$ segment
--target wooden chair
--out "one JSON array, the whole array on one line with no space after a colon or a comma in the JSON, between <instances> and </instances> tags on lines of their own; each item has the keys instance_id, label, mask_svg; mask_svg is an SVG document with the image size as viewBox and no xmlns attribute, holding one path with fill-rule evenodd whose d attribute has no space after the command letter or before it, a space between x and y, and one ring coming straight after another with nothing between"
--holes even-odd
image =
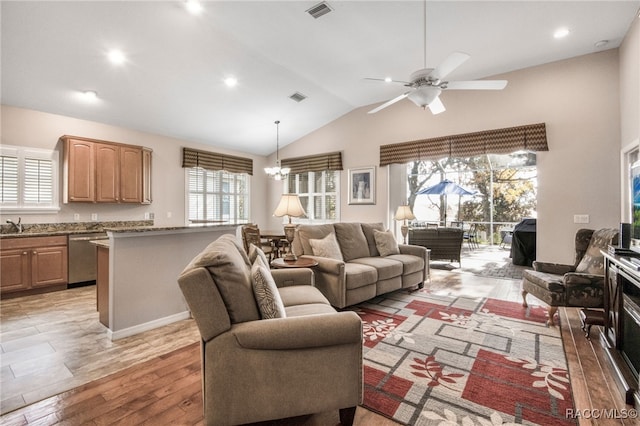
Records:
<instances>
[{"instance_id":1,"label":"wooden chair","mask_svg":"<svg viewBox=\"0 0 640 426\"><path fill-rule=\"evenodd\" d=\"M275 254L275 249L271 241L266 240L261 238L260 231L258 226L254 224L250 224L242 226L242 234L243 246L247 254L249 253L249 249L251 244L253 244L262 249L262 250L269 259L271 261Z\"/></svg>"}]
</instances>

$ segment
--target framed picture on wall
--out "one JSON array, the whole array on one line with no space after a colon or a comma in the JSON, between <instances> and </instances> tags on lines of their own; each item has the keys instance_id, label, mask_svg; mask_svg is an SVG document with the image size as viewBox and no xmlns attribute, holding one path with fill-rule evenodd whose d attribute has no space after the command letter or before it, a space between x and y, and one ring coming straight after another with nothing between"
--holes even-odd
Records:
<instances>
[{"instance_id":1,"label":"framed picture on wall","mask_svg":"<svg viewBox=\"0 0 640 426\"><path fill-rule=\"evenodd\" d=\"M367 167L353 169L349 169L349 195L348 204L375 204L376 183L375 170L375 166Z\"/></svg>"}]
</instances>

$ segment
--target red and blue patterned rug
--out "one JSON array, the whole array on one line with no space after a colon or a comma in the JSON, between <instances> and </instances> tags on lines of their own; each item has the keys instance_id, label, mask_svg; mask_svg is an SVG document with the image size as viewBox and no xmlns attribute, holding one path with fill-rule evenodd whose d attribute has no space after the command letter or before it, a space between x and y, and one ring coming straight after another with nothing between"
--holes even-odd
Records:
<instances>
[{"instance_id":1,"label":"red and blue patterned rug","mask_svg":"<svg viewBox=\"0 0 640 426\"><path fill-rule=\"evenodd\" d=\"M574 407L565 356L559 328L546 326L546 309L536 306L525 309L518 303L493 299L438 296L422 291L411 293L399 291L353 307L364 321L364 407L406 425L437 425L441 424L484 425L509 424L576 425L575 420L567 419L565 413Z\"/></svg>"}]
</instances>

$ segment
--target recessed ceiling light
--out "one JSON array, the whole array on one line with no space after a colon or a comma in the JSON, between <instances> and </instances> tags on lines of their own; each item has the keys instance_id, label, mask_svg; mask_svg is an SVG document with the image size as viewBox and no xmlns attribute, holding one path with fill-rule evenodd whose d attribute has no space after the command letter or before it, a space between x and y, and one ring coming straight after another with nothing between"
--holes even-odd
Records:
<instances>
[{"instance_id":1,"label":"recessed ceiling light","mask_svg":"<svg viewBox=\"0 0 640 426\"><path fill-rule=\"evenodd\" d=\"M78 92L78 98L83 101L86 102L93 102L97 101L98 97L97 92L92 90L85 90L87 91L82 91Z\"/></svg>"},{"instance_id":2,"label":"recessed ceiling light","mask_svg":"<svg viewBox=\"0 0 640 426\"><path fill-rule=\"evenodd\" d=\"M192 14L196 15L200 14L203 10L203 7L199 0L186 0L185 3L185 8Z\"/></svg>"},{"instance_id":3,"label":"recessed ceiling light","mask_svg":"<svg viewBox=\"0 0 640 426\"><path fill-rule=\"evenodd\" d=\"M569 35L570 32L569 29L565 28L559 28L553 33L554 38L559 39L563 38Z\"/></svg>"},{"instance_id":4,"label":"recessed ceiling light","mask_svg":"<svg viewBox=\"0 0 640 426\"><path fill-rule=\"evenodd\" d=\"M602 40L598 41L594 44L596 48L601 48L607 45L610 42L607 40Z\"/></svg>"},{"instance_id":5,"label":"recessed ceiling light","mask_svg":"<svg viewBox=\"0 0 640 426\"><path fill-rule=\"evenodd\" d=\"M224 79L224 83L229 87L234 87L236 86L238 82L236 78L232 76L231 76Z\"/></svg>"},{"instance_id":6,"label":"recessed ceiling light","mask_svg":"<svg viewBox=\"0 0 640 426\"><path fill-rule=\"evenodd\" d=\"M115 65L119 65L123 64L126 60L126 58L122 51L121 51L117 49L112 49L114 50L109 51L107 56L110 62Z\"/></svg>"},{"instance_id":7,"label":"recessed ceiling light","mask_svg":"<svg viewBox=\"0 0 640 426\"><path fill-rule=\"evenodd\" d=\"M385 77L384 81L388 83L392 82L392 78L390 77Z\"/></svg>"}]
</instances>

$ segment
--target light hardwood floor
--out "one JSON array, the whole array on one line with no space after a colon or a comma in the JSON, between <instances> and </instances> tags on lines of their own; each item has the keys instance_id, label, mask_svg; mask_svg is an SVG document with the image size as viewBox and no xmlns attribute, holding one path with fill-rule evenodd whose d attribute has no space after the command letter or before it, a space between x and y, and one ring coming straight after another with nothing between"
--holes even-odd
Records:
<instances>
[{"instance_id":1,"label":"light hardwood floor","mask_svg":"<svg viewBox=\"0 0 640 426\"><path fill-rule=\"evenodd\" d=\"M54 424L60 422L67 424L202 424L202 407L200 381L199 335L192 319L184 321L114 342L108 341L105 328L98 323L95 307L95 287L84 287L51 294L6 300L0 303L1 321L0 343L2 412L7 413L0 418L1 424ZM625 408L621 396L613 383L597 337L597 326L592 329L592 341L586 340L581 330L576 309L560 309L562 330L577 408ZM516 279L500 279L478 276L459 270L453 271L432 269L432 278L425 288L431 293L480 297L493 297L520 302L520 281ZM339 423L337 411L262 424L287 425L335 425ZM355 425L392 425L396 423L358 406ZM579 425L636 424L619 420L594 422L582 420ZM151 360L141 367L139 362Z\"/></svg>"}]
</instances>

